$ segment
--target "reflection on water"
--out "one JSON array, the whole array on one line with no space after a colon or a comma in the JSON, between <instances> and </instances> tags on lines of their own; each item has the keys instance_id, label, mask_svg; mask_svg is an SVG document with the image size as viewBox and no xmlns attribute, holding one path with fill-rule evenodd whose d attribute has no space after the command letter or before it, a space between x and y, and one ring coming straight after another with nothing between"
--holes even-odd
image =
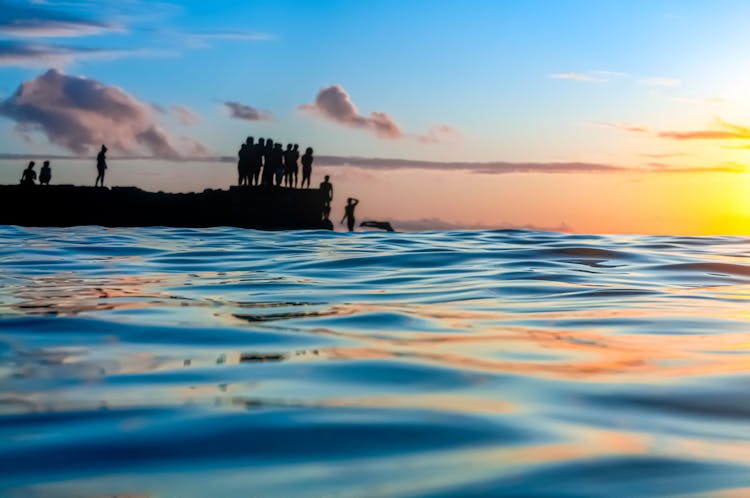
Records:
<instances>
[{"instance_id":1,"label":"reflection on water","mask_svg":"<svg viewBox=\"0 0 750 498\"><path fill-rule=\"evenodd\" d=\"M524 231L495 231L405 234L267 233L233 229L29 229L1 227L0 250L0 495L15 497L183 496L527 496L750 495L750 239L566 235Z\"/></svg>"}]
</instances>

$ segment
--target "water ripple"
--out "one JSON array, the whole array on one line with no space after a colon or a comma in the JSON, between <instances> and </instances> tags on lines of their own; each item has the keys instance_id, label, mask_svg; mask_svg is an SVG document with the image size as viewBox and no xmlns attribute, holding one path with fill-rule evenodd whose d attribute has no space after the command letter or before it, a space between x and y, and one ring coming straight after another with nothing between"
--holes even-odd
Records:
<instances>
[{"instance_id":1,"label":"water ripple","mask_svg":"<svg viewBox=\"0 0 750 498\"><path fill-rule=\"evenodd\" d=\"M230 228L56 229L0 227L0 459L0 495L14 497L215 496L618 496L746 493L750 488L750 406L748 400L750 357L750 238L568 235L524 230L345 234L322 231L268 233Z\"/></svg>"}]
</instances>

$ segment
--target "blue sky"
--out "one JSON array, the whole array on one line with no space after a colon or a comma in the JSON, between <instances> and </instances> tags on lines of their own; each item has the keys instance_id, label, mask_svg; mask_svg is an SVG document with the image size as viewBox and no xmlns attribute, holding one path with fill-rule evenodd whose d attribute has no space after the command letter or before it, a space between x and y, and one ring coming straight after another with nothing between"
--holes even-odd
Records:
<instances>
[{"instance_id":1,"label":"blue sky","mask_svg":"<svg viewBox=\"0 0 750 498\"><path fill-rule=\"evenodd\" d=\"M554 2L443 1L377 2L322 1L126 3L124 8L85 2L37 7L42 11L57 10L111 25L113 29L94 34L57 38L24 38L20 41L111 50L121 53L104 58L73 57L57 64L66 73L84 76L120 88L142 100L165 106L181 104L201 114L201 125L186 132L199 134L211 151L227 153L247 130L260 135L265 131L317 144L331 154L484 160L567 160L583 156L581 135L619 147L624 137L598 124L605 122L645 122L695 113L695 109L669 98L702 99L741 92L739 83L748 84L748 75L726 71L733 60L741 67L748 35L743 21L750 7L742 2L631 1L566 1ZM417 134L440 122L460 130L461 144L426 145L407 140L390 141L302 116L296 107L313 101L319 89L339 83L362 112L388 112L403 129ZM231 100L274 112L274 122L245 124L222 115L221 102ZM0 93L5 96L47 68L44 63L29 63L32 67L0 66ZM1 120L2 148L9 151L22 150L8 120ZM551 78L566 73L591 74L608 82ZM656 78L679 82L674 88L658 86ZM592 145L590 155L599 156L599 148Z\"/></svg>"}]
</instances>

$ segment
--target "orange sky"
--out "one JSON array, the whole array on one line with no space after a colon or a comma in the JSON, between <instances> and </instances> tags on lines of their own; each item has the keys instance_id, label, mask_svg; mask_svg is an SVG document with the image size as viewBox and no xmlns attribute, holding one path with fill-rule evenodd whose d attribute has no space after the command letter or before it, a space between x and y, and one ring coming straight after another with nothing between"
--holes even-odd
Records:
<instances>
[{"instance_id":1,"label":"orange sky","mask_svg":"<svg viewBox=\"0 0 750 498\"><path fill-rule=\"evenodd\" d=\"M484 174L467 172L406 169L400 170L383 170L339 166L314 168L313 183L318 184L326 173L331 175L336 190L332 216L337 223L343 214L343 205L347 196L357 197L362 201L357 210L358 219L391 220L398 229L399 221L411 221L401 228L455 228L533 226L541 229L591 233L705 234L750 234L750 203L748 174L742 173L649 173ZM162 161L121 161L111 160L107 179L109 185L136 185L148 190L181 191L199 191L205 188L226 188L235 181L235 165L231 163L186 163ZM53 160L53 183L93 184L96 168L85 160ZM16 183L24 164L3 159L0 163L0 183Z\"/></svg>"}]
</instances>

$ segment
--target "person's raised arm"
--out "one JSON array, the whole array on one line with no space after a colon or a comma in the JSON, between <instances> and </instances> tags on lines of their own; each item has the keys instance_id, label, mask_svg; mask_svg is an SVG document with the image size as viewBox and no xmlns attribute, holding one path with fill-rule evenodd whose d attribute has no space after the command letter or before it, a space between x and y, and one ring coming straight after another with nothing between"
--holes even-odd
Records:
<instances>
[{"instance_id":1,"label":"person's raised arm","mask_svg":"<svg viewBox=\"0 0 750 498\"><path fill-rule=\"evenodd\" d=\"M351 200L354 202L352 202L353 206L356 206L359 202L359 200L355 198Z\"/></svg>"}]
</instances>

